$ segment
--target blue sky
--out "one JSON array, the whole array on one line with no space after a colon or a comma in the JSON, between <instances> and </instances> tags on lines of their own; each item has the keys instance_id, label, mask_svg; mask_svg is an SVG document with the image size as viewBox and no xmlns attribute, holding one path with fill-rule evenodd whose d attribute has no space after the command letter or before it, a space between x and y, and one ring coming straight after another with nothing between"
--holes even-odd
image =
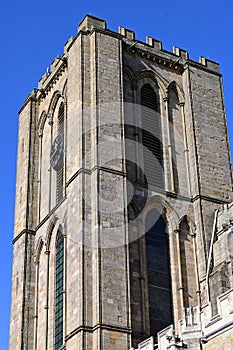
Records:
<instances>
[{"instance_id":1,"label":"blue sky","mask_svg":"<svg viewBox=\"0 0 233 350\"><path fill-rule=\"evenodd\" d=\"M1 172L0 191L1 239L0 272L1 285L0 296L0 327L1 331L0 344L0 350L8 349L8 329L9 319L12 248L15 183L17 128L18 111L26 98L56 56L63 53L63 46L69 37L75 35L77 31L77 26L87 13L107 20L108 28L116 31L119 25L135 30L137 39L145 41L146 35L162 40L164 49L171 51L173 45L189 50L190 59L198 60L199 56L203 56L219 62L223 80L230 138L233 143L233 108L232 91L233 81L232 48L233 26L232 22L233 4L230 0L184 1L130 0L126 1L86 0L81 1L68 0L64 2L52 0L28 1L9 1L1 5L0 23L1 39L1 119L0 156Z\"/></svg>"}]
</instances>

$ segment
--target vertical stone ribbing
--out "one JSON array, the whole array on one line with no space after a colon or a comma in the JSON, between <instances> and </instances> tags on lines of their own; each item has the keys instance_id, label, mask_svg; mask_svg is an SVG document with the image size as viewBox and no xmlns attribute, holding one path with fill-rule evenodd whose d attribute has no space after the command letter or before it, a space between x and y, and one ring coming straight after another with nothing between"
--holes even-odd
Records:
<instances>
[{"instance_id":1,"label":"vertical stone ribbing","mask_svg":"<svg viewBox=\"0 0 233 350\"><path fill-rule=\"evenodd\" d=\"M176 48L173 54L163 50L161 43L151 38L146 45L136 40L132 31L121 28L119 33L108 31L105 22L89 15L80 23L78 35L67 42L63 57L57 57L51 65L51 72L44 75L39 83L40 89L30 95L20 113L19 128L15 222L14 257L12 280L12 299L10 337L10 350L52 349L54 342L54 320L55 236L58 226L62 225L65 236L64 307L64 344L67 350L81 349L86 350L126 350L151 334L149 318L150 301L148 296L147 255L145 247L145 219L149 211L155 209L166 215L171 269L174 328L177 333L180 329L191 350L198 344L200 331L198 306L208 308L205 289L208 282L212 291L211 298L215 313L219 311L216 300L220 292L229 293L228 283L232 287L231 274L231 258L222 254L231 235L220 229L214 247L214 269L206 281L206 262L210 253L209 248L215 210L229 201L232 189L232 177L221 80L217 65L203 58L199 64L189 60L187 52ZM149 85L156 93L160 107L163 157L163 169L165 188L160 188L153 182L146 189L142 188L143 150L142 134L143 130L140 95L144 84ZM56 172L50 165L51 145L58 132L57 126L58 108L65 101L65 130L64 189L56 203ZM181 225L185 217L188 223L190 233ZM228 297L224 295L219 302L225 303ZM184 311L185 319L179 321ZM32 262L36 253L36 265Z\"/></svg>"}]
</instances>

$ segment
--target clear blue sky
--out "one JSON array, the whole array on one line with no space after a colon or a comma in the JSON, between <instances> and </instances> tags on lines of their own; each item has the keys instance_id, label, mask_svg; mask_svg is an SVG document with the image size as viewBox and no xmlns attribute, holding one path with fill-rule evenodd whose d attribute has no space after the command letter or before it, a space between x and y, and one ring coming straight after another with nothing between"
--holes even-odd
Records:
<instances>
[{"instance_id":1,"label":"clear blue sky","mask_svg":"<svg viewBox=\"0 0 233 350\"><path fill-rule=\"evenodd\" d=\"M116 30L119 25L135 30L137 39L144 41L147 35L161 40L165 49L171 51L173 45L183 48L189 51L191 59L197 60L200 55L219 62L223 78L229 130L233 142L233 104L232 97L233 75L233 50L232 46L233 30L232 18L233 10L233 3L229 0L216 1L216 0L197 1L178 0L180 1L134 0L122 1L100 0L32 1L9 1L1 5L0 23L1 39L1 120L0 155L1 173L0 189L1 241L0 270L1 287L0 294L0 327L1 331L0 350L7 350L10 300L11 267L14 205L17 129L18 111L26 98L56 56L63 53L63 45L69 37L76 34L77 26L87 13L107 20L109 29Z\"/></svg>"}]
</instances>

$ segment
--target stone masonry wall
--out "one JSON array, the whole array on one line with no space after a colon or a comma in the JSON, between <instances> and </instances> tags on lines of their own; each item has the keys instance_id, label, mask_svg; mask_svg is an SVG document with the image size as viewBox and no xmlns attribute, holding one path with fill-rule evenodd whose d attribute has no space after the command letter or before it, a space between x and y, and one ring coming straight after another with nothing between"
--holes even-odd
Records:
<instances>
[{"instance_id":1,"label":"stone masonry wall","mask_svg":"<svg viewBox=\"0 0 233 350\"><path fill-rule=\"evenodd\" d=\"M105 21L89 16L80 23L78 35L66 43L62 57L58 56L52 63L50 71L41 78L38 88L30 95L20 113L18 151L13 273L12 278L12 301L10 335L10 350L20 349L21 343L24 350L52 349L54 342L54 327L55 237L60 224L63 228L65 246L64 253L64 315L63 332L66 349L128 350L132 345L132 332L137 333L137 340L142 340L149 335L149 302L147 290L146 266L140 266L146 259L146 250L139 247L137 239L144 235L146 214L153 208L161 211L166 218L169 238L174 319L174 332L179 332L179 319L193 310L183 310L182 273L185 269L185 258L193 260L192 264L187 263L187 272L190 268L196 284L189 289L198 296L189 304L198 311L199 295L203 305L207 306L206 279L206 269L215 211L230 200L232 188L231 169L220 74L216 63L203 59L198 63L189 60L187 51L175 47L172 54L162 49L162 42L148 37L146 43L135 41L135 33L120 26L118 33L107 30ZM150 84L157 91L162 133L161 138L163 154L164 189L151 186L145 191L140 184L132 185L128 179L137 179L135 164L131 168L131 175L127 174L127 160L143 166L143 153L140 147L141 109L137 108L140 104L140 92L143 84ZM56 173L50 165L51 146L58 132L57 125L58 110L61 103L65 105L64 176L63 199L57 204L56 197ZM141 216L129 226L128 204L132 201L132 192L140 202ZM180 246L180 224L184 218L187 223L191 242L185 253ZM199 342L199 324L192 325L188 329L187 339L192 350ZM219 259L227 244L220 233L214 249L215 262ZM212 339L202 349L212 350L216 340ZM226 257L229 271L231 252ZM220 338L222 342L229 342L228 336Z\"/></svg>"}]
</instances>

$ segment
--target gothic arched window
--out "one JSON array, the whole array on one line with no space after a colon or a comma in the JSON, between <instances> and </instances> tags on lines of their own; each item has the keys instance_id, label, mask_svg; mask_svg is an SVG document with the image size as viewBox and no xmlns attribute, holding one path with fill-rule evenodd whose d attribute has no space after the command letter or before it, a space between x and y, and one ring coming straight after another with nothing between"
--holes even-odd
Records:
<instances>
[{"instance_id":1,"label":"gothic arched window","mask_svg":"<svg viewBox=\"0 0 233 350\"><path fill-rule=\"evenodd\" d=\"M147 214L145 223L146 227L146 250L147 270L148 290L149 310L150 330L150 334L156 336L158 331L162 330L173 322L172 297L171 285L170 266L169 241L168 239L167 226L166 222L162 215L155 210L152 210Z\"/></svg>"},{"instance_id":2,"label":"gothic arched window","mask_svg":"<svg viewBox=\"0 0 233 350\"><path fill-rule=\"evenodd\" d=\"M55 248L55 341L54 346L55 350L59 350L63 343L63 290L64 268L64 239L61 225L60 225L57 232Z\"/></svg>"},{"instance_id":3,"label":"gothic arched window","mask_svg":"<svg viewBox=\"0 0 233 350\"><path fill-rule=\"evenodd\" d=\"M147 178L148 185L150 185L164 189L163 163L162 146L162 141L161 122L159 113L159 109L157 96L153 88L148 84L144 84L141 90L142 130L143 158L144 158L144 172Z\"/></svg>"},{"instance_id":4,"label":"gothic arched window","mask_svg":"<svg viewBox=\"0 0 233 350\"><path fill-rule=\"evenodd\" d=\"M63 158L61 164L61 165L57 171L56 190L56 203L59 203L63 197L63 191L64 173L64 169ZM64 149L64 105L65 104L61 103L58 113L58 136L59 134L62 138L63 146ZM64 157L63 153L62 152L62 157Z\"/></svg>"}]
</instances>

